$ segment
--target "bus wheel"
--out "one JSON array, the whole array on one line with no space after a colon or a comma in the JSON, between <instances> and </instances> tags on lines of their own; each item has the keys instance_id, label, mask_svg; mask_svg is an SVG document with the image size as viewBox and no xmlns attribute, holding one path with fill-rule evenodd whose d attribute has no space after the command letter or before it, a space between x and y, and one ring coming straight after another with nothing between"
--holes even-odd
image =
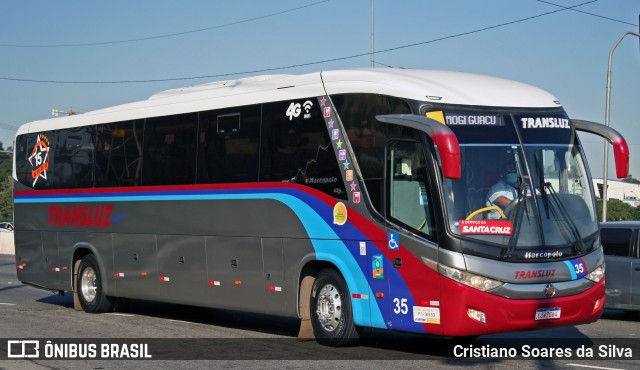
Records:
<instances>
[{"instance_id":1,"label":"bus wheel","mask_svg":"<svg viewBox=\"0 0 640 370\"><path fill-rule=\"evenodd\" d=\"M359 338L358 331L354 323L349 291L343 278L336 270L330 269L323 269L317 276L312 289L311 296L311 319L315 337L318 342L325 345L334 346L345 346L355 344Z\"/></svg>"},{"instance_id":2,"label":"bus wheel","mask_svg":"<svg viewBox=\"0 0 640 370\"><path fill-rule=\"evenodd\" d=\"M83 310L88 313L98 313L111 311L113 308L113 303L111 298L106 296L103 290L101 276L97 261L94 255L88 254L82 258L78 271L77 280L78 297Z\"/></svg>"}]
</instances>

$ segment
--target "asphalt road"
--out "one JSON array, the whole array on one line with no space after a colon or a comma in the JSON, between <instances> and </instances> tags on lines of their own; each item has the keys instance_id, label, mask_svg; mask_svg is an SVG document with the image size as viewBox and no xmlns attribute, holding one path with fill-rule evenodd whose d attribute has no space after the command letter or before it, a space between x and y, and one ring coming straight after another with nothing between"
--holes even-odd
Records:
<instances>
[{"instance_id":1,"label":"asphalt road","mask_svg":"<svg viewBox=\"0 0 640 370\"><path fill-rule=\"evenodd\" d=\"M0 369L77 368L92 369L133 368L139 369L190 368L258 368L299 369L319 368L328 369L363 368L432 369L475 368L576 369L583 368L620 369L640 368L640 315L607 310L600 321L587 325L487 336L466 340L455 340L367 330L359 346L347 348L327 348L312 341L298 342L296 338L299 320L229 311L144 301L131 301L113 313L93 315L73 310L72 294L62 296L21 284L16 277L14 256L0 254ZM61 360L44 358L46 340L57 346L61 358L94 348L99 355L102 345L117 344L109 356L124 356L124 344L128 344L126 354L131 356L135 348L153 357L139 360L89 359ZM8 340L38 339L41 357L21 360L7 359ZM573 354L590 346L595 352L592 357L566 357L566 350ZM470 352L472 358L462 359L454 355L465 351L484 351L477 356ZM502 350L505 356L486 358L492 351ZM554 356L550 359L545 351L560 351L564 357ZM628 348L635 360L621 359ZM515 353L517 357L513 359L508 355Z\"/></svg>"}]
</instances>

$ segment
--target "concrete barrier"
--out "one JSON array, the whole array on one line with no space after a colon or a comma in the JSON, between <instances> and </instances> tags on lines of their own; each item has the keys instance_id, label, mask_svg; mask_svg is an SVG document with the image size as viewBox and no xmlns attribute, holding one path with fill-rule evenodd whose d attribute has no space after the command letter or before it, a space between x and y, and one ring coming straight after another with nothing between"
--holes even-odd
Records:
<instances>
[{"instance_id":1,"label":"concrete barrier","mask_svg":"<svg viewBox=\"0 0 640 370\"><path fill-rule=\"evenodd\" d=\"M0 232L0 254L15 254L14 239L14 233L12 232Z\"/></svg>"}]
</instances>

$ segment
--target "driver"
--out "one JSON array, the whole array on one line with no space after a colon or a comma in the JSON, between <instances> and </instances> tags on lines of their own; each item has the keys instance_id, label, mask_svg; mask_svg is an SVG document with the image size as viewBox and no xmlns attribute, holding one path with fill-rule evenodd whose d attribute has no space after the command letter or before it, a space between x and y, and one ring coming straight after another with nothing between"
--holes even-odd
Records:
<instances>
[{"instance_id":1,"label":"driver","mask_svg":"<svg viewBox=\"0 0 640 370\"><path fill-rule=\"evenodd\" d=\"M517 191L516 187L518 183L518 176L516 166L514 162L509 162L504 165L502 178L489 189L486 202L486 206L497 206L504 210L517 196ZM489 212L487 216L490 219L501 219L500 213L494 210Z\"/></svg>"}]
</instances>

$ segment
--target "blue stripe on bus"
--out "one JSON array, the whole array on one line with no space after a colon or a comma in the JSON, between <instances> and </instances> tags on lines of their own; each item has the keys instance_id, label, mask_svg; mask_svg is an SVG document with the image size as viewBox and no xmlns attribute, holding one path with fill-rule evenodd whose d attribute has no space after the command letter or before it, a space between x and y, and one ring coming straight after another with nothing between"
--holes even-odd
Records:
<instances>
[{"instance_id":1,"label":"blue stripe on bus","mask_svg":"<svg viewBox=\"0 0 640 370\"><path fill-rule=\"evenodd\" d=\"M567 266L571 275L571 280L576 280L577 278L577 276L574 268L571 262L572 261L566 260L564 262Z\"/></svg>"},{"instance_id":2,"label":"blue stripe on bus","mask_svg":"<svg viewBox=\"0 0 640 370\"><path fill-rule=\"evenodd\" d=\"M152 195L147 192L126 192L85 193L77 196L66 194L50 194L21 196L16 196L14 202L20 204L49 203L64 203L85 202L89 200L93 202L119 202L187 200L239 200L270 199L279 201L292 209L301 222L308 234L316 253L316 259L333 263L340 269L351 292L369 295L370 300L352 299L352 304L355 323L359 325L368 325L379 328L386 328L385 320L366 278L367 264L361 266L343 241L349 239L346 234L359 236L361 241L364 235L349 223L342 226L350 225L349 230L341 229L337 230L332 220L333 214L332 208L320 199L299 190L284 188L254 188L249 189L182 190L154 191ZM341 248L335 248L337 242ZM277 194L274 190L282 192Z\"/></svg>"}]
</instances>

